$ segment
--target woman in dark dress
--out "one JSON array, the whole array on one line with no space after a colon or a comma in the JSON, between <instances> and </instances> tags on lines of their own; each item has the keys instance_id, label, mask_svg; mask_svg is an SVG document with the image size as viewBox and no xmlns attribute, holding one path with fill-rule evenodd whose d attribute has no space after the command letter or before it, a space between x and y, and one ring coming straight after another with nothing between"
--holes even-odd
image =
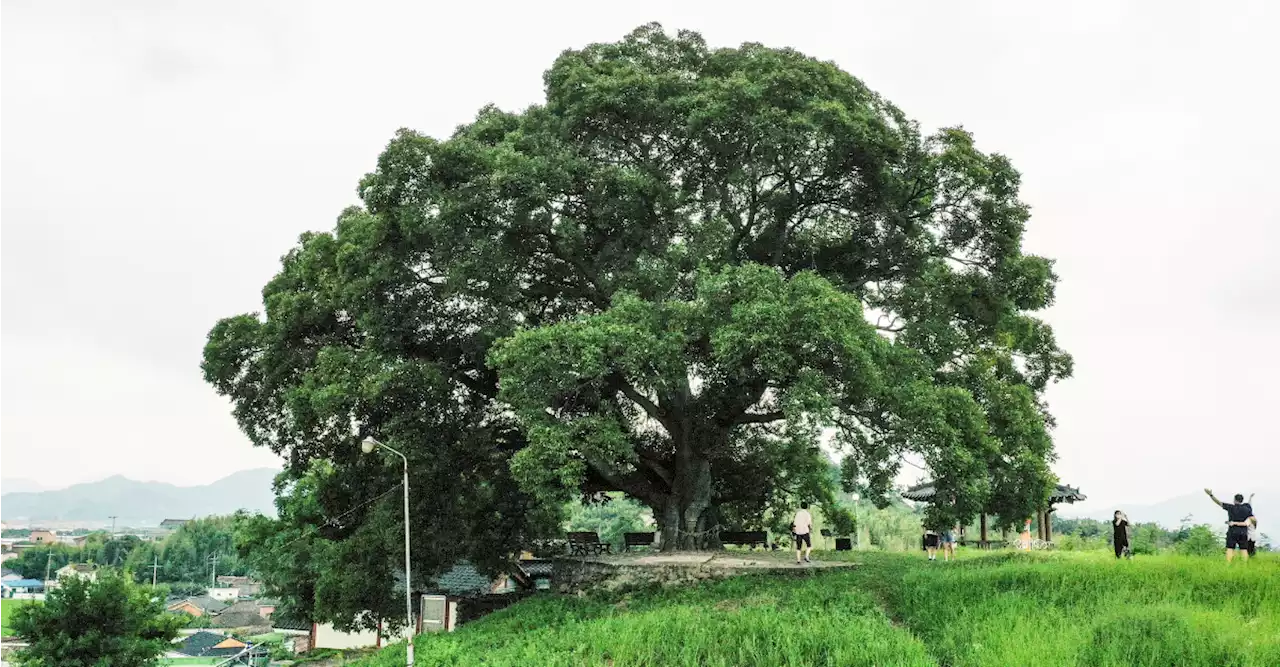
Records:
<instances>
[{"instance_id":1,"label":"woman in dark dress","mask_svg":"<svg viewBox=\"0 0 1280 667\"><path fill-rule=\"evenodd\" d=\"M1116 558L1119 559L1129 551L1129 523L1125 514L1118 510L1114 513L1113 526L1113 542Z\"/></svg>"}]
</instances>

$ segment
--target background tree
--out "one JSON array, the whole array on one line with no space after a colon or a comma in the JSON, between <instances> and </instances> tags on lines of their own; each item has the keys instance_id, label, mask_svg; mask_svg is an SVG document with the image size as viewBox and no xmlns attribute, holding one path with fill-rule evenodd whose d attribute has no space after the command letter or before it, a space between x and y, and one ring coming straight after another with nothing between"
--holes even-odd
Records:
<instances>
[{"instance_id":1,"label":"background tree","mask_svg":"<svg viewBox=\"0 0 1280 667\"><path fill-rule=\"evenodd\" d=\"M233 518L229 516L214 516L189 520L164 540L159 550L161 581L174 582L193 582L211 584L214 571L213 557L217 556L216 573L220 575L244 575L248 573L248 566L240 557L235 548ZM151 562L145 561L134 569L140 578L144 572L149 581Z\"/></svg>"},{"instance_id":2,"label":"background tree","mask_svg":"<svg viewBox=\"0 0 1280 667\"><path fill-rule=\"evenodd\" d=\"M79 577L65 578L59 587L51 591L43 604L21 606L12 619L12 630L29 645L17 652L18 664L27 665L69 667L98 667L103 665L142 666L154 664L176 637L184 619L165 613L163 598L155 599L150 593L118 575L109 573L100 576L95 583Z\"/></svg>"},{"instance_id":3,"label":"background tree","mask_svg":"<svg viewBox=\"0 0 1280 667\"><path fill-rule=\"evenodd\" d=\"M646 530L645 517L648 509L638 503L619 494L608 494L601 497L570 503L568 513L567 529L571 531L590 531L598 533L602 542L612 544L617 551L623 547L623 534L627 532L640 532Z\"/></svg>"},{"instance_id":4,"label":"background tree","mask_svg":"<svg viewBox=\"0 0 1280 667\"><path fill-rule=\"evenodd\" d=\"M55 544L47 546L37 546L26 549L17 557L6 562L4 566L20 573L25 578L44 580L48 577L53 577L56 571L68 564L80 561L81 549L68 545Z\"/></svg>"},{"instance_id":5,"label":"background tree","mask_svg":"<svg viewBox=\"0 0 1280 667\"><path fill-rule=\"evenodd\" d=\"M843 452L858 483L883 503L904 454L921 458L952 503L930 506L930 522L949 523L987 507L1009 524L1035 513L1053 482L1044 387L1071 371L1048 326L1030 314L1051 304L1056 277L1049 260L1020 252L1028 208L1017 199L1019 176L1005 157L979 152L969 134L955 127L928 135L896 108L834 65L758 44L711 50L697 34L644 26L620 42L564 52L545 75L547 102L514 114L487 107L445 141L401 130L359 186L364 206L343 212L333 233L306 233L264 291L265 312L224 319L211 330L203 364L207 381L234 402L236 418L250 439L287 457L290 475L303 475L311 458L326 458L341 470L321 493L328 514L374 497L395 485L395 469L356 454L358 439L371 433L406 451L417 487L449 491L418 495L419 535L438 536L419 556L429 572L459 554L510 553L528 531L531 507L557 507L581 492L620 491L652 508L665 548L714 546L717 526L833 493L823 446ZM335 538L351 538L365 519L357 515Z\"/></svg>"}]
</instances>

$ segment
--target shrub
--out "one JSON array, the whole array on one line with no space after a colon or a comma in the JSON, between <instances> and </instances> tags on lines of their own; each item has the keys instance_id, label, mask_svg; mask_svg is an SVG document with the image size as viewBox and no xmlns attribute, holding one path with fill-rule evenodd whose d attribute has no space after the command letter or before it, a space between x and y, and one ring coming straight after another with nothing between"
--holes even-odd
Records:
<instances>
[{"instance_id":1,"label":"shrub","mask_svg":"<svg viewBox=\"0 0 1280 667\"><path fill-rule=\"evenodd\" d=\"M1217 555L1223 550L1223 545L1220 539L1208 525L1194 525L1188 530L1185 539L1176 544L1176 550L1179 554L1195 556L1210 556Z\"/></svg>"}]
</instances>

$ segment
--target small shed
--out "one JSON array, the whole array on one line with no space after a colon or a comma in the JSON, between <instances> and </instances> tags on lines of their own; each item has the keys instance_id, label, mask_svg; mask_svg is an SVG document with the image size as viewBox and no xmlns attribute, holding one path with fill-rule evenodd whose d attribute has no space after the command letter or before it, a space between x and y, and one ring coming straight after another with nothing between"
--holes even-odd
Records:
<instances>
[{"instance_id":1,"label":"small shed","mask_svg":"<svg viewBox=\"0 0 1280 667\"><path fill-rule=\"evenodd\" d=\"M1037 521L1039 525L1039 531L1038 538L1047 542L1052 540L1051 515L1055 510L1054 505L1065 503L1070 504L1086 500L1087 496L1081 493L1079 488L1058 484L1051 493L1046 507L1037 512ZM927 481L916 485L902 492L901 496L906 499L919 502L933 502L936 494L936 489L932 481ZM983 513L980 517L980 528L981 532L979 546L986 547L989 543L987 532L987 514Z\"/></svg>"}]
</instances>

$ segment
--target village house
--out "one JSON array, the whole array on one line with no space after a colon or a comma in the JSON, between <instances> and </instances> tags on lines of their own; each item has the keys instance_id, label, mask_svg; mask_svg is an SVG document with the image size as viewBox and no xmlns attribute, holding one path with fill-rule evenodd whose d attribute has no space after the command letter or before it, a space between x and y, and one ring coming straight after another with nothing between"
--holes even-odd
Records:
<instances>
[{"instance_id":1,"label":"village house","mask_svg":"<svg viewBox=\"0 0 1280 667\"><path fill-rule=\"evenodd\" d=\"M216 577L216 582L220 587L237 589L239 596L255 597L260 594L262 587L260 583L247 576L221 575Z\"/></svg>"},{"instance_id":2,"label":"village house","mask_svg":"<svg viewBox=\"0 0 1280 667\"><path fill-rule=\"evenodd\" d=\"M14 599L32 599L43 600L46 589L45 583L39 580L20 578L16 579L5 579L0 582L0 597Z\"/></svg>"},{"instance_id":3,"label":"village house","mask_svg":"<svg viewBox=\"0 0 1280 667\"><path fill-rule=\"evenodd\" d=\"M55 532L50 530L33 530L27 540L28 544L39 546L54 544L58 542L58 538Z\"/></svg>"},{"instance_id":4,"label":"village house","mask_svg":"<svg viewBox=\"0 0 1280 667\"><path fill-rule=\"evenodd\" d=\"M164 519L160 524L160 528L167 531L173 531L179 529L188 522L188 519Z\"/></svg>"},{"instance_id":5,"label":"village house","mask_svg":"<svg viewBox=\"0 0 1280 667\"><path fill-rule=\"evenodd\" d=\"M211 615L209 628L245 630L247 634L270 632L270 621L262 614L257 601L245 600L235 603Z\"/></svg>"},{"instance_id":6,"label":"village house","mask_svg":"<svg viewBox=\"0 0 1280 667\"><path fill-rule=\"evenodd\" d=\"M57 579L61 579L65 577L78 577L92 582L96 581L98 571L97 566L91 564L79 563L74 564L69 564L61 568L56 571Z\"/></svg>"},{"instance_id":7,"label":"village house","mask_svg":"<svg viewBox=\"0 0 1280 667\"><path fill-rule=\"evenodd\" d=\"M168 612L183 613L193 617L199 617L216 614L229 607L225 602L217 600L207 595L183 598L170 599L166 608Z\"/></svg>"},{"instance_id":8,"label":"village house","mask_svg":"<svg viewBox=\"0 0 1280 667\"><path fill-rule=\"evenodd\" d=\"M200 631L176 640L170 653L170 657L230 658L243 652L249 646L244 642L222 633L206 631Z\"/></svg>"}]
</instances>

